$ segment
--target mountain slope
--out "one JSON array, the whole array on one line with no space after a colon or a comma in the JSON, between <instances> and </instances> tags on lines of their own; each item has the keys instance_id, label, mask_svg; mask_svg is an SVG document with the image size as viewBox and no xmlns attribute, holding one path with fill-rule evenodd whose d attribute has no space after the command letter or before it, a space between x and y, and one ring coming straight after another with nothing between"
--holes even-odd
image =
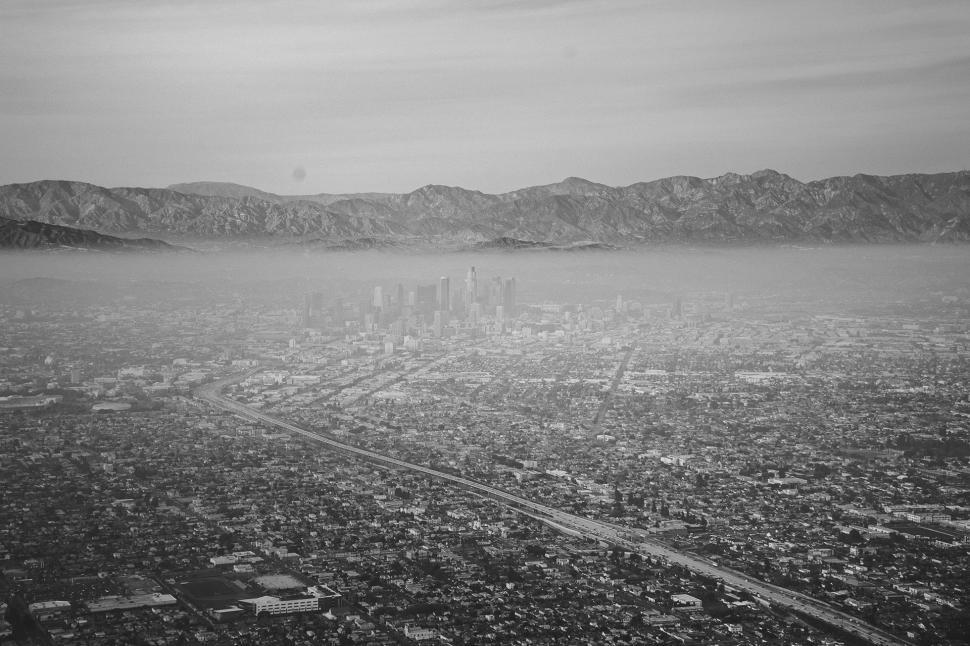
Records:
<instances>
[{"instance_id":1,"label":"mountain slope","mask_svg":"<svg viewBox=\"0 0 970 646\"><path fill-rule=\"evenodd\" d=\"M381 194L281 196L234 184L204 183L176 185L168 189L106 188L76 182L48 181L0 186L0 217L116 232L227 238L242 237L288 237L348 241L363 239L401 243L417 240L471 244L502 238L563 244L588 241L616 244L662 241L835 241L839 242L970 241L970 172L839 177L804 183L776 171L766 170L746 175L730 173L712 179L678 176L616 188L573 177L557 183L493 195L457 187L429 185L404 194Z\"/></svg>"},{"instance_id":2,"label":"mountain slope","mask_svg":"<svg viewBox=\"0 0 970 646\"><path fill-rule=\"evenodd\" d=\"M129 239L104 235L94 231L78 229L29 220L24 222L0 217L0 249L72 248L111 251L173 251L181 249L161 241L147 238Z\"/></svg>"},{"instance_id":3,"label":"mountain slope","mask_svg":"<svg viewBox=\"0 0 970 646\"><path fill-rule=\"evenodd\" d=\"M195 195L241 199L250 197L273 203L280 203L286 200L280 196L262 191L253 187L227 182L193 182L169 185L166 189L188 195Z\"/></svg>"},{"instance_id":4,"label":"mountain slope","mask_svg":"<svg viewBox=\"0 0 970 646\"><path fill-rule=\"evenodd\" d=\"M358 198L378 201L391 197L391 194L375 193L347 194L335 194L291 195L285 196L268 193L252 187L226 182L194 182L169 185L168 189L184 194L241 199L247 197L251 197L273 203L279 203L303 201L317 203L325 206L338 201Z\"/></svg>"}]
</instances>

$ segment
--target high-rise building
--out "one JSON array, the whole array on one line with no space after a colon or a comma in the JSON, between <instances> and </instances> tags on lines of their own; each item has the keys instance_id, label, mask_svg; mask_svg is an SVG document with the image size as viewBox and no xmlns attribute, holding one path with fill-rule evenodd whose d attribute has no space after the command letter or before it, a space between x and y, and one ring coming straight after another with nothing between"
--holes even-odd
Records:
<instances>
[{"instance_id":1,"label":"high-rise building","mask_svg":"<svg viewBox=\"0 0 970 646\"><path fill-rule=\"evenodd\" d=\"M384 303L383 290L382 286L375 286L373 294L372 306L375 308L381 309L384 307Z\"/></svg>"},{"instance_id":2,"label":"high-rise building","mask_svg":"<svg viewBox=\"0 0 970 646\"><path fill-rule=\"evenodd\" d=\"M438 296L438 309L444 311L451 311L450 279L446 276L442 276L439 280L437 298Z\"/></svg>"},{"instance_id":3,"label":"high-rise building","mask_svg":"<svg viewBox=\"0 0 970 646\"><path fill-rule=\"evenodd\" d=\"M430 284L432 285L418 285L416 291L416 306L421 313L429 318L436 309L438 285Z\"/></svg>"},{"instance_id":4,"label":"high-rise building","mask_svg":"<svg viewBox=\"0 0 970 646\"><path fill-rule=\"evenodd\" d=\"M477 326L481 320L481 304L477 302L473 302L468 309L468 322L473 326Z\"/></svg>"},{"instance_id":5,"label":"high-rise building","mask_svg":"<svg viewBox=\"0 0 970 646\"><path fill-rule=\"evenodd\" d=\"M443 336L445 321L445 313L440 310L436 310L433 315L432 330L433 337L440 338Z\"/></svg>"},{"instance_id":6,"label":"high-rise building","mask_svg":"<svg viewBox=\"0 0 970 646\"><path fill-rule=\"evenodd\" d=\"M466 308L478 301L478 284L476 270L474 266L471 266L467 273L465 283L465 302Z\"/></svg>"},{"instance_id":7,"label":"high-rise building","mask_svg":"<svg viewBox=\"0 0 970 646\"><path fill-rule=\"evenodd\" d=\"M311 294L305 294L304 299L301 320L302 327L306 328L311 326L312 321L312 304L313 302Z\"/></svg>"},{"instance_id":8,"label":"high-rise building","mask_svg":"<svg viewBox=\"0 0 970 646\"><path fill-rule=\"evenodd\" d=\"M502 304L505 309L506 316L513 317L516 315L516 282L514 276L513 278L509 278L504 281L502 293Z\"/></svg>"},{"instance_id":9,"label":"high-rise building","mask_svg":"<svg viewBox=\"0 0 970 646\"><path fill-rule=\"evenodd\" d=\"M488 300L487 304L491 308L502 305L503 283L501 277L497 276L491 279L488 288Z\"/></svg>"},{"instance_id":10,"label":"high-rise building","mask_svg":"<svg viewBox=\"0 0 970 646\"><path fill-rule=\"evenodd\" d=\"M302 327L307 328L319 323L322 318L324 297L323 293L317 292L304 294L303 308L301 314L301 321Z\"/></svg>"}]
</instances>

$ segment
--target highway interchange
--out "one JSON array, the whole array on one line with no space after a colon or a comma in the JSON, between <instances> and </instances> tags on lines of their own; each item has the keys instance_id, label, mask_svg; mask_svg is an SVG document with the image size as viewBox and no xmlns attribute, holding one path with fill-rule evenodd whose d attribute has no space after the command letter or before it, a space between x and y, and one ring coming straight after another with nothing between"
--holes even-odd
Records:
<instances>
[{"instance_id":1,"label":"highway interchange","mask_svg":"<svg viewBox=\"0 0 970 646\"><path fill-rule=\"evenodd\" d=\"M910 643L811 597L761 581L737 571L719 566L712 561L700 556L681 552L637 534L637 530L579 516L529 500L487 484L350 445L302 428L227 398L221 394L222 388L229 384L240 381L252 372L203 385L195 391L196 398L246 419L264 423L306 438L342 453L375 463L416 472L444 481L526 512L534 517L577 532L588 538L596 539L642 555L663 559L672 564L678 564L696 573L722 581L725 585L743 590L766 602L807 615L875 645L884 646L906 645Z\"/></svg>"}]
</instances>

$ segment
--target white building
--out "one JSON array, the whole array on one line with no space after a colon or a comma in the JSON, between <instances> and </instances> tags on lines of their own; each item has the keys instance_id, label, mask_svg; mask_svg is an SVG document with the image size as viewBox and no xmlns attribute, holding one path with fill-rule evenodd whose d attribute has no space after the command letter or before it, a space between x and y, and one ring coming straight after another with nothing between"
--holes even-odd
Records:
<instances>
[{"instance_id":1,"label":"white building","mask_svg":"<svg viewBox=\"0 0 970 646\"><path fill-rule=\"evenodd\" d=\"M415 641L424 641L436 638L436 632L432 629L429 628L415 627L409 625L404 628L405 637Z\"/></svg>"},{"instance_id":2,"label":"white building","mask_svg":"<svg viewBox=\"0 0 970 646\"><path fill-rule=\"evenodd\" d=\"M676 608L684 610L698 610L702 609L702 600L687 594L676 594L671 596L671 600Z\"/></svg>"},{"instance_id":3,"label":"white building","mask_svg":"<svg viewBox=\"0 0 970 646\"><path fill-rule=\"evenodd\" d=\"M70 610L71 606L70 602L62 600L55 600L51 601L46 601L30 603L28 607L30 612L38 619L43 619L51 617Z\"/></svg>"},{"instance_id":4,"label":"white building","mask_svg":"<svg viewBox=\"0 0 970 646\"><path fill-rule=\"evenodd\" d=\"M299 595L295 596L282 598L273 596L264 596L256 598L239 600L239 603L252 608L254 614L267 613L273 615L306 612L315 612L319 610L319 597Z\"/></svg>"},{"instance_id":5,"label":"white building","mask_svg":"<svg viewBox=\"0 0 970 646\"><path fill-rule=\"evenodd\" d=\"M177 601L173 595L158 593L124 596L118 595L106 596L86 603L89 612L93 613L126 610L130 610L147 607L151 608L176 605Z\"/></svg>"}]
</instances>

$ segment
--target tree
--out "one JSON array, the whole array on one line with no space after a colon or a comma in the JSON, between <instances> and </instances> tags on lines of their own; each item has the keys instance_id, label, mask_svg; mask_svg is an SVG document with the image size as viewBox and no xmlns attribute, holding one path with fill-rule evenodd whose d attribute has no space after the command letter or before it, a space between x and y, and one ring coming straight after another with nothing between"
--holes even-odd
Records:
<instances>
[{"instance_id":1,"label":"tree","mask_svg":"<svg viewBox=\"0 0 970 646\"><path fill-rule=\"evenodd\" d=\"M232 534L228 533L221 533L218 538L218 542L220 547L223 551L227 552L231 550L235 543L235 539Z\"/></svg>"},{"instance_id":2,"label":"tree","mask_svg":"<svg viewBox=\"0 0 970 646\"><path fill-rule=\"evenodd\" d=\"M831 468L824 464L820 463L814 465L813 474L815 479L821 480L827 477L831 474Z\"/></svg>"}]
</instances>

